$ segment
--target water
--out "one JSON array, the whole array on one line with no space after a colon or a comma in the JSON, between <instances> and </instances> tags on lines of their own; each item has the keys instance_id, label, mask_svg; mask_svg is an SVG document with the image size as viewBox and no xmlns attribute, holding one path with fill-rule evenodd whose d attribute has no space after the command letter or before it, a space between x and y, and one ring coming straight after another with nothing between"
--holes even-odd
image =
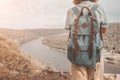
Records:
<instances>
[{"instance_id":1,"label":"water","mask_svg":"<svg viewBox=\"0 0 120 80\"><path fill-rule=\"evenodd\" d=\"M105 73L113 73L120 74L120 66L114 65L115 64L110 64L106 62L104 62L105 66L104 67Z\"/></svg>"},{"instance_id":2,"label":"water","mask_svg":"<svg viewBox=\"0 0 120 80\"><path fill-rule=\"evenodd\" d=\"M21 44L21 48L22 52L23 52L31 56L32 56L32 58L41 62L45 63L49 63L53 65L56 69L66 71L70 71L70 65L71 65L69 61L67 59L66 54L64 54L61 52L56 51L47 46L42 44L42 39L44 38L38 38L40 39L33 40L22 45Z\"/></svg>"},{"instance_id":3,"label":"water","mask_svg":"<svg viewBox=\"0 0 120 80\"><path fill-rule=\"evenodd\" d=\"M56 51L47 46L42 44L42 39L44 38L38 38L40 39L36 39L28 42L22 45L21 46L21 50L25 53L31 56L32 56L32 58L39 61L43 63L49 63L53 65L57 70L66 71L70 71L71 64L70 63L67 59L66 54L65 54L61 52ZM115 73L120 74L120 67L115 65L110 64L106 62L105 63L105 68L104 66L105 73Z\"/></svg>"}]
</instances>

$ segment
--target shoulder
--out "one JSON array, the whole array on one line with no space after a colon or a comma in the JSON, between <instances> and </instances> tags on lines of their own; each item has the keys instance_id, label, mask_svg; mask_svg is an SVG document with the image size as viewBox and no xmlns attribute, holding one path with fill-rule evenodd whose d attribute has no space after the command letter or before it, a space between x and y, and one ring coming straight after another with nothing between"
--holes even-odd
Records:
<instances>
[{"instance_id":1,"label":"shoulder","mask_svg":"<svg viewBox=\"0 0 120 80\"><path fill-rule=\"evenodd\" d=\"M101 5L97 4L95 4L93 8L95 10L93 10L96 14L101 16L101 17L105 15L105 13L104 9Z\"/></svg>"},{"instance_id":2,"label":"shoulder","mask_svg":"<svg viewBox=\"0 0 120 80\"><path fill-rule=\"evenodd\" d=\"M66 11L69 13L72 13L73 12L73 8L77 7L78 6L74 6L70 8Z\"/></svg>"},{"instance_id":3,"label":"shoulder","mask_svg":"<svg viewBox=\"0 0 120 80\"><path fill-rule=\"evenodd\" d=\"M67 11L67 13L69 13L73 12L72 9L73 8L69 8Z\"/></svg>"},{"instance_id":4,"label":"shoulder","mask_svg":"<svg viewBox=\"0 0 120 80\"><path fill-rule=\"evenodd\" d=\"M104 8L100 5L99 4L95 4L95 8L100 11L104 12Z\"/></svg>"},{"instance_id":5,"label":"shoulder","mask_svg":"<svg viewBox=\"0 0 120 80\"><path fill-rule=\"evenodd\" d=\"M69 16L73 16L74 14L73 8L75 7L76 6L69 8L67 11L67 13Z\"/></svg>"},{"instance_id":6,"label":"shoulder","mask_svg":"<svg viewBox=\"0 0 120 80\"><path fill-rule=\"evenodd\" d=\"M68 9L67 12L74 12L73 9L74 8L79 8L81 6L77 5L74 5L74 6Z\"/></svg>"}]
</instances>

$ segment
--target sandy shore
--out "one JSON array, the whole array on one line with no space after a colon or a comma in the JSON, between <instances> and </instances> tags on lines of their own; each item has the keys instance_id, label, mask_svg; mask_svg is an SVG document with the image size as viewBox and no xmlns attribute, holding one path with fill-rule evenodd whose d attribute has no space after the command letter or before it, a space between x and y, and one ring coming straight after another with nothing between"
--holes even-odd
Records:
<instances>
[{"instance_id":1,"label":"sandy shore","mask_svg":"<svg viewBox=\"0 0 120 80\"><path fill-rule=\"evenodd\" d=\"M59 35L57 35L53 36L45 37L42 42L44 42L42 43L51 47L52 48L56 48L54 49L60 50L64 52L67 50L67 35L61 35L63 36Z\"/></svg>"}]
</instances>

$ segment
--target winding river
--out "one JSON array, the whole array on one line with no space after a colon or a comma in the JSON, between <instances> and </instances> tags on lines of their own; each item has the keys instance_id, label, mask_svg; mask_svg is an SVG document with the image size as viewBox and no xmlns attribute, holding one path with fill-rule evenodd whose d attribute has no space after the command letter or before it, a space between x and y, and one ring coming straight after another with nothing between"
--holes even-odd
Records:
<instances>
[{"instance_id":1,"label":"winding river","mask_svg":"<svg viewBox=\"0 0 120 80\"><path fill-rule=\"evenodd\" d=\"M42 44L43 37L41 38L39 38L28 42L23 44L22 46L21 44L21 50L24 54L25 53L30 56L34 59L43 63L52 64L57 70L66 71L70 71L70 67L71 65L69 61L67 59L66 54L62 53L63 52L56 51L53 49L52 49L48 46ZM105 73L115 73L120 74L120 67L115 65L110 64L106 62L105 63Z\"/></svg>"}]
</instances>

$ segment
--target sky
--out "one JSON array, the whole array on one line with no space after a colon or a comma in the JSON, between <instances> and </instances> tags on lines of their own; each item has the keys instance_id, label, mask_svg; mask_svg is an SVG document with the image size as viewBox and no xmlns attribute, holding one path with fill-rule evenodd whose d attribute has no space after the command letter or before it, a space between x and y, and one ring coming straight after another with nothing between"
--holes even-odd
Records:
<instances>
[{"instance_id":1,"label":"sky","mask_svg":"<svg viewBox=\"0 0 120 80\"><path fill-rule=\"evenodd\" d=\"M40 28L64 28L65 24L66 14L67 10L73 6L72 0L0 0L0 28L6 28L19 29L23 29ZM100 0L99 3L100 4L104 7L105 11L106 11L109 22L120 22L120 11L119 7L120 3L120 0Z\"/></svg>"}]
</instances>

